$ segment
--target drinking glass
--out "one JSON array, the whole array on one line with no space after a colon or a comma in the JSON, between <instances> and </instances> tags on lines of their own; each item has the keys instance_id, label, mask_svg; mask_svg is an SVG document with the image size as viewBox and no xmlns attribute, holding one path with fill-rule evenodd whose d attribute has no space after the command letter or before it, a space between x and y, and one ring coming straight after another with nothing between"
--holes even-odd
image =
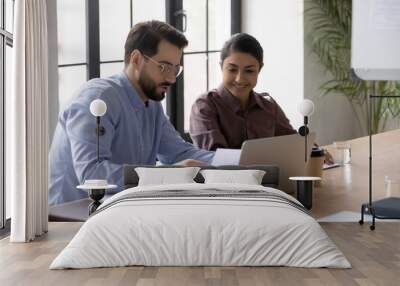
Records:
<instances>
[{"instance_id":1,"label":"drinking glass","mask_svg":"<svg viewBox=\"0 0 400 286\"><path fill-rule=\"evenodd\" d=\"M385 196L388 197L400 197L400 179L391 177L389 176L385 176Z\"/></svg>"},{"instance_id":2,"label":"drinking glass","mask_svg":"<svg viewBox=\"0 0 400 286\"><path fill-rule=\"evenodd\" d=\"M338 141L333 143L334 149L333 156L335 163L337 163L341 165L350 164L351 160L351 144L345 141Z\"/></svg>"}]
</instances>

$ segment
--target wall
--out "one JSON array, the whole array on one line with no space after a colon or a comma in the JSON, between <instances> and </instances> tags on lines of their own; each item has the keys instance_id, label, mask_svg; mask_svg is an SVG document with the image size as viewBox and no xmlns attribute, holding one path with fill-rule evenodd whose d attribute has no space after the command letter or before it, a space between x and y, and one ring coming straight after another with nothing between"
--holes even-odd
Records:
<instances>
[{"instance_id":1,"label":"wall","mask_svg":"<svg viewBox=\"0 0 400 286\"><path fill-rule=\"evenodd\" d=\"M297 110L297 106L304 96L304 77L303 46L304 42L303 37L303 0L282 0L278 1L264 0L242 0L242 31L250 34L256 37L260 42L264 50L264 67L260 74L256 90L268 92L281 106L295 128L299 127L303 121Z\"/></svg>"},{"instance_id":2,"label":"wall","mask_svg":"<svg viewBox=\"0 0 400 286\"><path fill-rule=\"evenodd\" d=\"M346 140L362 136L367 134L362 134L360 127L355 116L351 105L347 99L343 96L338 94L330 94L323 97L320 96L321 92L318 87L323 83L333 78L320 63L317 56L312 53L309 37L309 33L311 28L310 22L306 12L304 15L304 36L305 40L304 47L304 97L313 100L315 107L315 112L311 118L310 128L316 131L317 137L317 142L322 145L331 144L333 141ZM304 10L308 10L308 4L306 0L304 2Z\"/></svg>"},{"instance_id":3,"label":"wall","mask_svg":"<svg viewBox=\"0 0 400 286\"><path fill-rule=\"evenodd\" d=\"M350 104L347 99L339 95L331 95L324 97L320 97L319 86L325 81L330 79L330 75L325 72L323 67L318 61L317 57L311 53L310 45L306 38L310 28L308 18L302 12L308 8L307 0L282 0L278 1L264 0L243 0L242 9L242 30L255 36L260 42L264 49L264 58L265 66L260 75L256 90L269 92L279 103L291 121L292 125L296 128L302 124L302 119L297 110L297 105L304 98L309 98L315 102L315 111L310 120L310 128L317 133L317 142L323 145L331 143L336 140L344 140L358 137L362 135Z\"/></svg>"}]
</instances>

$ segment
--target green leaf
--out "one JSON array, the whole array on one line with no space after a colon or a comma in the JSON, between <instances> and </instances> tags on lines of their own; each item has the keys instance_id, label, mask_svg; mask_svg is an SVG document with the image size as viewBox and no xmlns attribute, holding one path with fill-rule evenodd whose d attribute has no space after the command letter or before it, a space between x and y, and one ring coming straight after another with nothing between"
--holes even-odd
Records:
<instances>
[{"instance_id":1,"label":"green leaf","mask_svg":"<svg viewBox=\"0 0 400 286\"><path fill-rule=\"evenodd\" d=\"M321 96L326 96L339 94L346 97L355 107L358 106L362 110L366 108L366 100L368 95L395 95L400 96L400 82L386 81L369 81L353 80L350 73L351 49L351 26L352 4L352 0L308 0L304 5L308 7L304 12L312 27L310 32L307 36L307 41L311 43L312 52L316 54L320 62L324 67L334 78L323 83L320 85ZM384 129L386 122L389 117L393 118L400 115L400 99L386 98L379 98L374 101L375 110L373 113L373 122L374 133ZM360 121L367 123L366 117Z\"/></svg>"}]
</instances>

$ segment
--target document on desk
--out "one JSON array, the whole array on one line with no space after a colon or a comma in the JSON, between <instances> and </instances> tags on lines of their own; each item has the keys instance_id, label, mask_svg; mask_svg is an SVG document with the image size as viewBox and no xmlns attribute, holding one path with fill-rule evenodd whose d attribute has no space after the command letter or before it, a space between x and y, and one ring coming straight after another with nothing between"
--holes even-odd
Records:
<instances>
[{"instance_id":1,"label":"document on desk","mask_svg":"<svg viewBox=\"0 0 400 286\"><path fill-rule=\"evenodd\" d=\"M239 165L239 163L241 151L240 149L234 149L218 148L211 163L213 166L228 165Z\"/></svg>"}]
</instances>

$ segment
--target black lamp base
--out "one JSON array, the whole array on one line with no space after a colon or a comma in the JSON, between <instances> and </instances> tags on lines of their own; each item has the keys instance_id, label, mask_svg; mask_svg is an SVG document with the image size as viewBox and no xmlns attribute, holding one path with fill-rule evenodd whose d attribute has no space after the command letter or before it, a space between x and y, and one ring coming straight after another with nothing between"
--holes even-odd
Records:
<instances>
[{"instance_id":1,"label":"black lamp base","mask_svg":"<svg viewBox=\"0 0 400 286\"><path fill-rule=\"evenodd\" d=\"M297 198L304 206L306 208L309 210L312 208L313 186L313 181L309 180L298 180L297 183Z\"/></svg>"},{"instance_id":2,"label":"black lamp base","mask_svg":"<svg viewBox=\"0 0 400 286\"><path fill-rule=\"evenodd\" d=\"M90 189L89 192L89 197L94 201L88 206L89 216L94 212L95 212L100 205L101 204L100 200L104 197L105 193L105 189Z\"/></svg>"}]
</instances>

